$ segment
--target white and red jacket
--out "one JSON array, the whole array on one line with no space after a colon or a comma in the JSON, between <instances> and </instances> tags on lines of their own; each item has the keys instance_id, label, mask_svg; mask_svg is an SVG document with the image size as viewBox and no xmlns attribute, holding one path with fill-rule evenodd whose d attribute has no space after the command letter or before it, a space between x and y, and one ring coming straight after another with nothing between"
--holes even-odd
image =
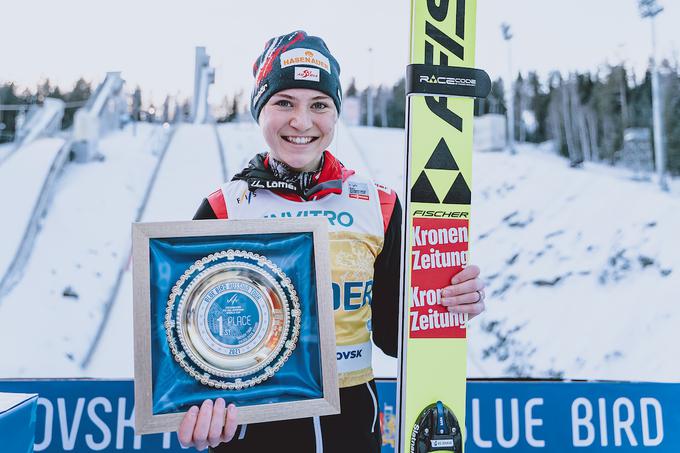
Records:
<instances>
[{"instance_id":1,"label":"white and red jacket","mask_svg":"<svg viewBox=\"0 0 680 453\"><path fill-rule=\"evenodd\" d=\"M371 332L374 342L388 355L396 356L397 348L399 301L399 275L401 208L395 192L347 169L327 151L323 166L317 177L316 190L305 200L294 193L277 190L259 189L252 191L245 179L231 180L207 197L195 215L195 219L224 218L240 219L265 218L293 218L303 216L316 216L328 218L329 231L338 370L340 388L363 384L373 379L371 363L372 349ZM267 158L263 162L266 169Z\"/></svg>"}]
</instances>

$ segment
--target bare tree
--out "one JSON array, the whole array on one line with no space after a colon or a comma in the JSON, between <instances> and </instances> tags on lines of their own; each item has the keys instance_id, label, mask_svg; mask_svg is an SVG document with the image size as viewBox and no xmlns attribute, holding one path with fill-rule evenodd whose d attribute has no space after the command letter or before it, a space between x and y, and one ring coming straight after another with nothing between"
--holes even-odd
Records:
<instances>
[{"instance_id":1,"label":"bare tree","mask_svg":"<svg viewBox=\"0 0 680 453\"><path fill-rule=\"evenodd\" d=\"M578 154L581 161L585 159L591 160L590 148L587 134L589 133L586 124L584 111L578 90L578 76L575 74L570 77L568 84L573 127L575 128L575 134L579 139Z\"/></svg>"},{"instance_id":2,"label":"bare tree","mask_svg":"<svg viewBox=\"0 0 680 453\"><path fill-rule=\"evenodd\" d=\"M588 130L588 135L590 142L589 149L590 147L590 160L600 161L600 154L598 146L598 126L597 115L595 111L590 105L585 108L585 115L584 115L586 126Z\"/></svg>"},{"instance_id":3,"label":"bare tree","mask_svg":"<svg viewBox=\"0 0 680 453\"><path fill-rule=\"evenodd\" d=\"M561 84L560 89L561 112L563 121L568 153L571 165L576 166L579 162L579 153L577 149L570 105L571 103L571 98L569 84L570 86L570 81L568 80Z\"/></svg>"}]
</instances>

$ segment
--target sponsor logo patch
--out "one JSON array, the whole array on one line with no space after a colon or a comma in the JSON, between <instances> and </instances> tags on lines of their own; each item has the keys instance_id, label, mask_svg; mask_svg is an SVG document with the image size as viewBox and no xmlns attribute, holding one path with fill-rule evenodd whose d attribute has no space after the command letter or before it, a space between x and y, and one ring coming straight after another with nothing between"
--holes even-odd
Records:
<instances>
[{"instance_id":1,"label":"sponsor logo patch","mask_svg":"<svg viewBox=\"0 0 680 453\"><path fill-rule=\"evenodd\" d=\"M454 446L454 442L453 438L449 439L432 439L431 442L431 447L434 448L441 448L439 449L448 448L453 448Z\"/></svg>"},{"instance_id":2,"label":"sponsor logo patch","mask_svg":"<svg viewBox=\"0 0 680 453\"><path fill-rule=\"evenodd\" d=\"M362 309L364 307L371 304L372 300L372 292L373 280L366 281L345 281L343 285L336 282L332 282L333 304L333 309L338 310L342 309L346 312L350 312ZM371 330L367 324L367 330Z\"/></svg>"},{"instance_id":3,"label":"sponsor logo patch","mask_svg":"<svg viewBox=\"0 0 680 453\"><path fill-rule=\"evenodd\" d=\"M344 227L350 227L354 222L353 216L348 211L342 211L338 212L330 210L300 210L296 212L292 211L285 211L278 213L272 213L264 215L265 218L283 218L306 217L316 217L320 216L328 219L330 225L334 226L337 225Z\"/></svg>"},{"instance_id":4,"label":"sponsor logo patch","mask_svg":"<svg viewBox=\"0 0 680 453\"><path fill-rule=\"evenodd\" d=\"M257 102L267 89L268 88L268 84L265 83L265 84L261 86L257 93L253 98L252 104L255 105Z\"/></svg>"},{"instance_id":5,"label":"sponsor logo patch","mask_svg":"<svg viewBox=\"0 0 680 453\"><path fill-rule=\"evenodd\" d=\"M369 200L368 188L368 184L364 183L356 183L350 182L348 186L349 188L349 198L364 200Z\"/></svg>"},{"instance_id":6,"label":"sponsor logo patch","mask_svg":"<svg viewBox=\"0 0 680 453\"><path fill-rule=\"evenodd\" d=\"M465 338L468 318L467 313L451 313L441 303L441 289L450 284L450 279L468 264L468 231L469 221L465 219L435 218L424 218L414 217L411 232L411 268L412 272L409 299L409 314L410 338Z\"/></svg>"},{"instance_id":7,"label":"sponsor logo patch","mask_svg":"<svg viewBox=\"0 0 680 453\"><path fill-rule=\"evenodd\" d=\"M316 68L300 67L295 67L295 71L294 80L308 80L318 82L320 81L320 70Z\"/></svg>"},{"instance_id":8,"label":"sponsor logo patch","mask_svg":"<svg viewBox=\"0 0 680 453\"><path fill-rule=\"evenodd\" d=\"M359 349L357 350L347 351L337 352L336 355L337 360L346 360L350 359L361 358L362 356L363 350Z\"/></svg>"},{"instance_id":9,"label":"sponsor logo patch","mask_svg":"<svg viewBox=\"0 0 680 453\"><path fill-rule=\"evenodd\" d=\"M245 189L236 199L237 204L240 204L245 203L250 204L252 198L256 197L256 193L251 191L247 189Z\"/></svg>"},{"instance_id":10,"label":"sponsor logo patch","mask_svg":"<svg viewBox=\"0 0 680 453\"><path fill-rule=\"evenodd\" d=\"M452 85L459 86L474 87L477 85L477 81L474 79L465 78L445 77L436 77L433 75L430 77L423 75L418 79L422 83L434 84L445 85Z\"/></svg>"},{"instance_id":11,"label":"sponsor logo patch","mask_svg":"<svg viewBox=\"0 0 680 453\"><path fill-rule=\"evenodd\" d=\"M302 48L297 48L287 51L282 54L280 59L281 63L281 68L285 68L291 66L301 65L301 64L318 67L326 71L330 74L331 72L330 64L328 58L314 50Z\"/></svg>"},{"instance_id":12,"label":"sponsor logo patch","mask_svg":"<svg viewBox=\"0 0 680 453\"><path fill-rule=\"evenodd\" d=\"M250 188L260 189L287 189L292 191L296 191L296 186L293 184L285 181L269 180L265 180L254 178L249 178L248 183Z\"/></svg>"},{"instance_id":13,"label":"sponsor logo patch","mask_svg":"<svg viewBox=\"0 0 680 453\"><path fill-rule=\"evenodd\" d=\"M391 194L392 192L393 191L389 188L383 185L376 183L375 184L376 188L381 191L387 194Z\"/></svg>"},{"instance_id":14,"label":"sponsor logo patch","mask_svg":"<svg viewBox=\"0 0 680 453\"><path fill-rule=\"evenodd\" d=\"M448 218L463 218L467 219L469 216L469 212L457 211L435 210L414 210L414 216L423 217Z\"/></svg>"}]
</instances>

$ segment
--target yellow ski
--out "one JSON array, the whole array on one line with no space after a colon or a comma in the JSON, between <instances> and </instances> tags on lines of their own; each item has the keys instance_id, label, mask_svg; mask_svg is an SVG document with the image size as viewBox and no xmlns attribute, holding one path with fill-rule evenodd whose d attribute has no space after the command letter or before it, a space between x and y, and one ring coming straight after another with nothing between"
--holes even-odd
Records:
<instances>
[{"instance_id":1,"label":"yellow ski","mask_svg":"<svg viewBox=\"0 0 680 453\"><path fill-rule=\"evenodd\" d=\"M486 97L491 83L485 72L474 69L476 0L412 0L410 65L407 74L407 130L405 222L401 336L398 396L400 420L399 432L400 452L451 451L461 453L464 442L466 371L466 333L467 315L450 313L440 303L440 288L450 285L450 279L469 262L469 237L473 119L474 97Z\"/></svg>"}]
</instances>

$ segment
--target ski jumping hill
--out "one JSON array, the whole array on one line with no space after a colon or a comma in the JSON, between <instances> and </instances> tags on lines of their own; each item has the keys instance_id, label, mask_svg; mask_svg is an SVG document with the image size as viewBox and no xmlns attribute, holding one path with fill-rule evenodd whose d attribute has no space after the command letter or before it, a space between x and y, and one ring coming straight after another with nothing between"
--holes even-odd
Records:
<instances>
[{"instance_id":1,"label":"ski jumping hill","mask_svg":"<svg viewBox=\"0 0 680 453\"><path fill-rule=\"evenodd\" d=\"M101 321L107 299L130 242L130 222L134 217L157 158L151 152L154 133L159 127L139 124L137 136L133 136L131 128L111 134L99 143L103 159L83 164L67 165L51 196L52 200L46 215L41 221L41 227L21 279L0 301L0 343L13 346L5 348L0 374L4 377L48 377L77 376L82 374L78 364L92 340ZM8 198L24 196L22 186L24 180L44 177L43 166L35 166L43 160L34 157L31 163L2 176L2 181L10 190L3 192ZM22 209L11 209L13 220L8 223L19 230L30 214ZM0 170L11 164L14 159L30 159L25 148L13 155ZM42 146L43 141L57 139L41 139L28 146ZM48 149L41 149L42 157L47 159ZM38 181L32 187L42 187Z\"/></svg>"},{"instance_id":2,"label":"ski jumping hill","mask_svg":"<svg viewBox=\"0 0 680 453\"><path fill-rule=\"evenodd\" d=\"M172 138L151 188L146 206L140 218L142 222L181 220L190 220L202 199L218 187L223 179L221 164L220 149L213 125L203 124L180 124ZM109 321L103 325L99 344L94 344L84 370L79 371L88 376L107 377L132 377L133 335L132 266L128 266L121 277L120 287L116 293ZM111 357L115 357L115 367L111 362ZM128 243L128 255L130 251Z\"/></svg>"},{"instance_id":3,"label":"ski jumping hill","mask_svg":"<svg viewBox=\"0 0 680 453\"><path fill-rule=\"evenodd\" d=\"M18 152L13 153L0 167L0 211L6 214L11 221L5 223L3 227L3 238L0 242L0 279L7 273L12 262L15 258L41 194L45 181L49 174L55 159L66 140L59 138L42 138L26 145ZM22 175L19 179L15 175Z\"/></svg>"}]
</instances>

